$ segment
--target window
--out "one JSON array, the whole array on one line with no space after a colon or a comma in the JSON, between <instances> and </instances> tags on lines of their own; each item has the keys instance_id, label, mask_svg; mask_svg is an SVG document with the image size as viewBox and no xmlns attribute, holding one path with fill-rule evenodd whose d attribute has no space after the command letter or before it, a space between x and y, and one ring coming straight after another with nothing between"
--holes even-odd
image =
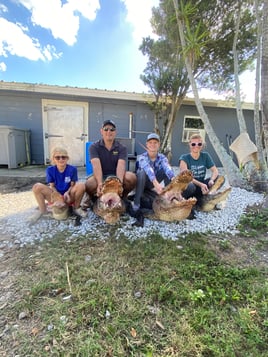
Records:
<instances>
[{"instance_id":1,"label":"window","mask_svg":"<svg viewBox=\"0 0 268 357\"><path fill-rule=\"evenodd\" d=\"M190 116L185 116L184 119L183 131L182 136L182 142L188 142L192 134L200 134L205 142L205 132L204 125L200 117Z\"/></svg>"}]
</instances>

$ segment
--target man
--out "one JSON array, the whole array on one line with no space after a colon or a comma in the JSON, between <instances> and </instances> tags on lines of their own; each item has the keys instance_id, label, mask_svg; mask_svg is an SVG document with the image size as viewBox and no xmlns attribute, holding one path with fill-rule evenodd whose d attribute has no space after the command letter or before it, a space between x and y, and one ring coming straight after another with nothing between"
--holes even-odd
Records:
<instances>
[{"instance_id":1,"label":"man","mask_svg":"<svg viewBox=\"0 0 268 357\"><path fill-rule=\"evenodd\" d=\"M165 187L173 179L175 175L168 161L167 157L159 152L160 144L160 138L156 133L152 133L147 136L146 147L146 152L138 156L137 162L136 166L137 170L136 174L137 178L136 191L133 203L130 209L130 214L137 218L137 225L143 225L143 218L140 212L140 208L147 208L151 209L153 200L156 196L156 195L161 193L163 189L161 182L164 181Z\"/></svg>"},{"instance_id":2,"label":"man","mask_svg":"<svg viewBox=\"0 0 268 357\"><path fill-rule=\"evenodd\" d=\"M128 193L134 189L136 184L136 177L134 173L126 171L127 155L127 148L117 141L116 140L116 124L111 120L107 120L103 122L100 131L102 138L94 143L90 147L90 155L93 171L93 175L88 178L86 182L86 191L91 198L95 195L100 196L101 194L103 182L108 176L116 176L123 184L123 197L127 197Z\"/></svg>"}]
</instances>

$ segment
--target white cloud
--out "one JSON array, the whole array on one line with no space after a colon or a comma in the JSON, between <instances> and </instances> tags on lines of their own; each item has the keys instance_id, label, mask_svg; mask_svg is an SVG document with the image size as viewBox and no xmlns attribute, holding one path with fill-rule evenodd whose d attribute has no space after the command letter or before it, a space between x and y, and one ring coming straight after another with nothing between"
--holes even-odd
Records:
<instances>
[{"instance_id":1,"label":"white cloud","mask_svg":"<svg viewBox=\"0 0 268 357\"><path fill-rule=\"evenodd\" d=\"M0 72L5 72L7 68L6 64L4 62L0 62Z\"/></svg>"},{"instance_id":2,"label":"white cloud","mask_svg":"<svg viewBox=\"0 0 268 357\"><path fill-rule=\"evenodd\" d=\"M58 53L57 52L55 46L51 45L47 45L47 47L46 45L43 51L43 54L46 59L46 60L51 61L54 57L54 59L58 59L62 57L63 53L62 52Z\"/></svg>"},{"instance_id":3,"label":"white cloud","mask_svg":"<svg viewBox=\"0 0 268 357\"><path fill-rule=\"evenodd\" d=\"M71 46L76 42L79 28L79 16L74 14L77 12L89 20L93 20L96 18L96 14L100 7L99 0L68 0L63 6L61 0L16 0L21 4L27 8L32 14L31 19L34 25L43 27L44 28L50 30L54 38L63 40L67 44Z\"/></svg>"},{"instance_id":4,"label":"white cloud","mask_svg":"<svg viewBox=\"0 0 268 357\"><path fill-rule=\"evenodd\" d=\"M8 8L3 4L0 4L0 14L3 13L7 13L8 12Z\"/></svg>"},{"instance_id":5,"label":"white cloud","mask_svg":"<svg viewBox=\"0 0 268 357\"><path fill-rule=\"evenodd\" d=\"M60 0L16 0L17 4L25 7L31 14L31 19L33 24L44 28L50 30L54 38L60 39L69 45L73 45L76 41L76 37L79 29L79 17L74 13L79 13L90 21L96 19L96 13L100 7L99 0L69 0L63 6ZM30 36L29 28L22 24L9 21L4 18L4 14L8 12L8 8L0 3L0 14L3 14L0 18L0 56L7 57L13 55L35 61L39 60L46 61L50 61L54 58L62 57L62 53L57 53L56 49L53 45L47 44L42 46L39 40ZM1 70L5 67L2 65Z\"/></svg>"},{"instance_id":6,"label":"white cloud","mask_svg":"<svg viewBox=\"0 0 268 357\"><path fill-rule=\"evenodd\" d=\"M152 29L151 27L150 20L152 16L152 7L157 7L159 4L159 0L120 0L125 4L127 11L127 21L132 24L133 28L133 37L135 41L139 44L141 43L143 37L149 36L153 37Z\"/></svg>"},{"instance_id":7,"label":"white cloud","mask_svg":"<svg viewBox=\"0 0 268 357\"><path fill-rule=\"evenodd\" d=\"M100 8L99 0L84 0L80 1L76 0L69 0L68 2L71 9L73 9L73 11L79 11L82 16L91 21L95 20L97 12Z\"/></svg>"},{"instance_id":8,"label":"white cloud","mask_svg":"<svg viewBox=\"0 0 268 357\"><path fill-rule=\"evenodd\" d=\"M29 36L25 34L19 25L10 22L5 19L0 18L0 55L6 57L10 54L28 58L32 60L44 59L44 58L40 50L40 45L38 41L34 42Z\"/></svg>"},{"instance_id":9,"label":"white cloud","mask_svg":"<svg viewBox=\"0 0 268 357\"><path fill-rule=\"evenodd\" d=\"M15 24L10 22L3 18L0 18L0 56L6 57L10 54L36 61L41 60L45 61L49 57L47 51L51 50L50 55L57 58L58 54L56 54L55 48L50 48L47 46L43 50L38 40L33 38L29 37L27 33L27 28L20 26L20 24Z\"/></svg>"}]
</instances>

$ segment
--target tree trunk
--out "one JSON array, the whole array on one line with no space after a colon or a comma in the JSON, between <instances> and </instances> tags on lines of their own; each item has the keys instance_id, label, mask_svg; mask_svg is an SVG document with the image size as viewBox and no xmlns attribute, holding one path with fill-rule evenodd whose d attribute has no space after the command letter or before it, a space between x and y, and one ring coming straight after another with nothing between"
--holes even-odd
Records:
<instances>
[{"instance_id":1,"label":"tree trunk","mask_svg":"<svg viewBox=\"0 0 268 357\"><path fill-rule=\"evenodd\" d=\"M245 120L243 114L241 102L239 75L239 65L238 61L237 44L238 37L240 24L241 11L240 6L237 11L238 13L237 19L235 19L235 24L236 22L235 28L235 32L233 42L233 46L234 66L235 88L236 90L236 108L238 123L239 123L240 133L247 132L247 130Z\"/></svg>"},{"instance_id":2,"label":"tree trunk","mask_svg":"<svg viewBox=\"0 0 268 357\"><path fill-rule=\"evenodd\" d=\"M259 0L255 0L255 9L257 24L258 31L257 32L257 48L256 71L256 83L255 92L254 115L254 121L255 135L255 139L256 145L258 149L259 157L260 162L262 162L264 157L263 152L263 146L261 138L260 115L260 88L261 82L260 84L261 62L261 39L262 19L259 12Z\"/></svg>"},{"instance_id":3,"label":"tree trunk","mask_svg":"<svg viewBox=\"0 0 268 357\"><path fill-rule=\"evenodd\" d=\"M268 175L267 166L262 164L260 157L263 156L262 151L263 153L262 146L260 140L256 141L258 153L258 157L257 162L253 161L249 161L244 165L243 170L243 174L250 183L255 190L260 191L267 191L267 185L266 183ZM241 8L239 7L237 11L238 16L235 20L235 33L233 43L234 69L235 82L236 92L236 99L237 117L239 125L240 130L240 134L247 131L246 125L244 117L241 103L241 99L239 77L239 68L237 48L237 42L239 31L240 26ZM256 111L254 113L255 137L260 138L260 127ZM257 69L256 70L256 95L259 91ZM256 18L258 22L258 3L256 6ZM259 106L259 96L256 96L255 100ZM260 37L260 30L258 34Z\"/></svg>"},{"instance_id":4,"label":"tree trunk","mask_svg":"<svg viewBox=\"0 0 268 357\"><path fill-rule=\"evenodd\" d=\"M263 5L262 38L262 49L261 84L261 98L262 120L263 140L264 148L264 154L267 163L268 161L268 23L267 18L268 20L268 0L263 1L264 7Z\"/></svg>"},{"instance_id":5,"label":"tree trunk","mask_svg":"<svg viewBox=\"0 0 268 357\"><path fill-rule=\"evenodd\" d=\"M254 115L255 141L258 151L258 158L260 167L258 168L259 176L254 178L255 184L255 190L267 192L268 190L268 171L267 162L265 159L263 143L261 138L262 136L261 132L260 117L260 88L261 84L260 80L261 76L261 49L262 27L262 17L260 14L259 4L259 0L255 0L255 9L257 25L258 30L257 33L257 49L256 72L256 85L255 92ZM254 172L251 173L254 175Z\"/></svg>"},{"instance_id":6,"label":"tree trunk","mask_svg":"<svg viewBox=\"0 0 268 357\"><path fill-rule=\"evenodd\" d=\"M168 157L169 161L171 160L172 156L171 147L173 127L176 120L177 113L183 101L183 97L178 97L176 98L172 98L171 110L168 118L166 127L164 129L165 134L163 138L162 137L161 152L162 152Z\"/></svg>"}]
</instances>

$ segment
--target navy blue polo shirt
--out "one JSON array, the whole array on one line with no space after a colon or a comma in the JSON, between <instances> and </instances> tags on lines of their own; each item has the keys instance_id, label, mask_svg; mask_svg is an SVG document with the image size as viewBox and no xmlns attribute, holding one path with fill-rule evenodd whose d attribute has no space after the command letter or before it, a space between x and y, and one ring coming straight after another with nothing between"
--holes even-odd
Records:
<instances>
[{"instance_id":1,"label":"navy blue polo shirt","mask_svg":"<svg viewBox=\"0 0 268 357\"><path fill-rule=\"evenodd\" d=\"M105 146L103 139L100 139L100 140L94 143L90 146L90 157L91 159L98 158L100 159L103 175L103 176L116 175L116 171L118 160L121 159L126 161L127 159L127 148L123 145L117 141L115 140L111 149L112 150L108 150Z\"/></svg>"}]
</instances>

